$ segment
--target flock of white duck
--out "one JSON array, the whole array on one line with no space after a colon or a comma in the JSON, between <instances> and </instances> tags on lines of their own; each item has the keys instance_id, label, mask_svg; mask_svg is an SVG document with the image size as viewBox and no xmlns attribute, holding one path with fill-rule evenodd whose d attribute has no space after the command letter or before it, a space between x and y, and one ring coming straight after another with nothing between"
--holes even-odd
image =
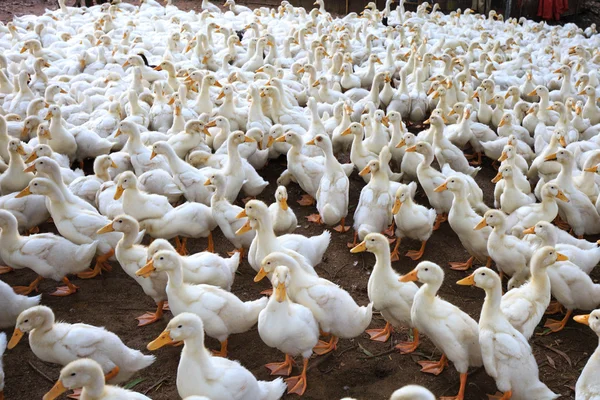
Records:
<instances>
[{"instance_id":1,"label":"flock of white duck","mask_svg":"<svg viewBox=\"0 0 600 400\"><path fill-rule=\"evenodd\" d=\"M600 260L600 247L581 237L600 233L600 98L600 37L593 26L584 31L573 25L559 26L458 11L445 15L425 2L413 14L389 0L381 12L371 2L362 13L333 19L320 0L310 12L284 1L278 9L249 9L226 0L226 12L204 0L201 12L182 12L168 0L166 6L145 0L138 7L118 1L86 9L69 8L61 1L59 10L17 18L0 28L0 250L3 273L28 267L39 276L31 285L12 288L0 280L0 328L15 327L9 350L28 332L30 349L43 361L64 365L59 380L43 399L54 399L69 389L82 388L81 399L148 399L118 386L155 360L125 345L113 332L92 325L56 322L53 311L28 295L46 278L65 283L50 295L68 296L79 290L67 276L89 279L109 270L114 259L157 305L156 311L138 317L140 327L160 320L167 302L174 317L161 335L146 346L150 350L183 342L177 377L178 395L189 400L269 400L306 392L309 358L335 350L338 340L361 336L371 323L373 308L387 320L386 328L366 330L372 340L386 342L395 328L411 328L413 339L395 346L402 353L414 352L423 333L443 353L440 361L420 361L423 373L440 374L451 360L461 377L457 399L464 399L469 368L484 365L504 399L546 400L560 397L539 380L537 364L528 341L546 312L567 311L562 321L547 320L543 334L562 330L575 309L592 310L600 304L600 287L588 276ZM298 203L318 209L308 220L348 231L349 176L355 169L366 182L354 213L352 253L368 251L377 257L367 286L370 305L360 307L345 290L314 272L329 245L331 232L312 237L292 233L299 222L289 205L285 186L296 182L306 194ZM402 237L420 241L421 247L405 255L420 260L433 231L446 220L472 258L449 264L452 269L467 270L476 263L487 263L457 284L478 286L486 292L479 322L436 295L444 280L443 268L425 260L403 277L393 270ZM263 342L285 354L285 361L266 365L273 375L291 376L295 356L304 359L300 375L261 382L237 362L227 359L228 336L246 332L256 323ZM259 280L268 276L274 289L270 297L244 302L230 292L240 260L245 255ZM595 351L576 384L576 399L600 399L600 352ZM255 199L268 184L257 171L284 154L288 168L280 175L273 205ZM498 165L492 210L483 201L483 192L474 179L484 154ZM228 259L215 254L211 232L218 227L234 248ZM428 390L410 385L395 392L391 399L434 399ZM187 255L186 240L208 237L208 251ZM600 333L600 310L573 318ZM39 225L50 218L59 234L37 233ZM204 345L205 334L220 341L221 349L211 353ZM84 176L81 166L86 159L94 159L94 174ZM420 184L432 209L414 201ZM250 198L243 208L234 204L241 194ZM393 251L382 232L397 238ZM507 293L502 292L502 276L510 276ZM349 153L350 164L340 164L337 156ZM140 244L147 233L154 239L148 247ZM6 336L0 335L0 350L6 348ZM417 125L424 121L431 126L419 132Z\"/></svg>"}]
</instances>

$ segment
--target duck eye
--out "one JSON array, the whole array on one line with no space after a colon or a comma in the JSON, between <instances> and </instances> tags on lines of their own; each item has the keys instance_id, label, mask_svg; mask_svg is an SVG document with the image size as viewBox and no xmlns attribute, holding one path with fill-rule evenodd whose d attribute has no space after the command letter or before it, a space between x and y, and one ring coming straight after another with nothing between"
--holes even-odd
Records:
<instances>
[{"instance_id":1,"label":"duck eye","mask_svg":"<svg viewBox=\"0 0 600 400\"><path fill-rule=\"evenodd\" d=\"M164 260L164 257L160 257L160 260Z\"/></svg>"},{"instance_id":2,"label":"duck eye","mask_svg":"<svg viewBox=\"0 0 600 400\"><path fill-rule=\"evenodd\" d=\"M486 275L485 272L482 272L481 275L484 276Z\"/></svg>"},{"instance_id":3,"label":"duck eye","mask_svg":"<svg viewBox=\"0 0 600 400\"><path fill-rule=\"evenodd\" d=\"M423 269L426 271L428 271L428 268Z\"/></svg>"},{"instance_id":4,"label":"duck eye","mask_svg":"<svg viewBox=\"0 0 600 400\"><path fill-rule=\"evenodd\" d=\"M76 374L75 372L71 373L70 377L71 376L72 377L76 376Z\"/></svg>"},{"instance_id":5,"label":"duck eye","mask_svg":"<svg viewBox=\"0 0 600 400\"><path fill-rule=\"evenodd\" d=\"M178 325L178 328L181 329L182 327L182 325Z\"/></svg>"},{"instance_id":6,"label":"duck eye","mask_svg":"<svg viewBox=\"0 0 600 400\"><path fill-rule=\"evenodd\" d=\"M24 322L24 323L28 323L29 321L27 318Z\"/></svg>"}]
</instances>

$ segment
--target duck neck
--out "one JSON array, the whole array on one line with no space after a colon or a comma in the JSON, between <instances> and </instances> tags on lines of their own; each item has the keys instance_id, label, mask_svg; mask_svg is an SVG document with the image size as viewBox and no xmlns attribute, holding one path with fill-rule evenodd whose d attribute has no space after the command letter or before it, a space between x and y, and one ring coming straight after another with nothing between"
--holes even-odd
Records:
<instances>
[{"instance_id":1,"label":"duck neck","mask_svg":"<svg viewBox=\"0 0 600 400\"><path fill-rule=\"evenodd\" d=\"M103 393L105 388L105 383L103 374L97 374L92 377L92 381L87 384L87 385L83 387L82 394L82 398L93 399L99 399L103 397Z\"/></svg>"},{"instance_id":2,"label":"duck neck","mask_svg":"<svg viewBox=\"0 0 600 400\"><path fill-rule=\"evenodd\" d=\"M436 296L441 286L442 282L440 280L439 282L435 281L436 282L428 282L424 284L421 288L426 296L430 299L433 300Z\"/></svg>"},{"instance_id":3,"label":"duck neck","mask_svg":"<svg viewBox=\"0 0 600 400\"><path fill-rule=\"evenodd\" d=\"M182 287L184 283L183 278L183 273L181 265L177 265L172 269L167 271L168 279L168 286L172 288L180 288Z\"/></svg>"},{"instance_id":4,"label":"duck neck","mask_svg":"<svg viewBox=\"0 0 600 400\"><path fill-rule=\"evenodd\" d=\"M231 140L228 140L227 144L227 148L228 158L227 166L224 170L224 173L227 174L234 172L239 172L239 170L243 168L242 160L239 151L238 145Z\"/></svg>"},{"instance_id":5,"label":"duck neck","mask_svg":"<svg viewBox=\"0 0 600 400\"><path fill-rule=\"evenodd\" d=\"M9 247L19 242L20 236L18 230L18 226L15 219L7 219L5 225L0 227L0 240L4 246Z\"/></svg>"},{"instance_id":6,"label":"duck neck","mask_svg":"<svg viewBox=\"0 0 600 400\"><path fill-rule=\"evenodd\" d=\"M119 242L120 247L127 248L127 249L132 248L135 244L140 231L136 230L128 230L123 232L123 235Z\"/></svg>"},{"instance_id":7,"label":"duck neck","mask_svg":"<svg viewBox=\"0 0 600 400\"><path fill-rule=\"evenodd\" d=\"M501 309L500 309L502 294L502 290L500 285L496 285L490 289L485 289L486 295L482 308L480 319L480 324L492 324L497 315L501 314Z\"/></svg>"}]
</instances>

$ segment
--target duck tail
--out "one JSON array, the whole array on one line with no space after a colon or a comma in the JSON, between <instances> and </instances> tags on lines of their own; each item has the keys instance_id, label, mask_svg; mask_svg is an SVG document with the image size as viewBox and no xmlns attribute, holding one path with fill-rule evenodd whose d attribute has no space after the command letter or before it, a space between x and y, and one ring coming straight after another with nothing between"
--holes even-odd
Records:
<instances>
[{"instance_id":1,"label":"duck tail","mask_svg":"<svg viewBox=\"0 0 600 400\"><path fill-rule=\"evenodd\" d=\"M98 241L95 241L89 244L80 245L76 253L76 259L81 261L81 263L89 264L96 253L98 244Z\"/></svg>"},{"instance_id":2,"label":"duck tail","mask_svg":"<svg viewBox=\"0 0 600 400\"><path fill-rule=\"evenodd\" d=\"M282 378L278 378L272 381L258 381L258 385L260 390L260 400L279 400L283 395L287 387L286 383L284 382Z\"/></svg>"},{"instance_id":3,"label":"duck tail","mask_svg":"<svg viewBox=\"0 0 600 400\"><path fill-rule=\"evenodd\" d=\"M326 204L323 208L322 212L320 213L324 223L328 225L333 225L338 223L341 219L341 212L335 207L330 204Z\"/></svg>"},{"instance_id":4,"label":"duck tail","mask_svg":"<svg viewBox=\"0 0 600 400\"><path fill-rule=\"evenodd\" d=\"M0 360L6 349L7 345L7 341L6 334L3 332L1 332L0 335Z\"/></svg>"},{"instance_id":5,"label":"duck tail","mask_svg":"<svg viewBox=\"0 0 600 400\"><path fill-rule=\"evenodd\" d=\"M543 382L539 381L527 390L527 399L553 400L561 396L557 394L550 390Z\"/></svg>"},{"instance_id":6,"label":"duck tail","mask_svg":"<svg viewBox=\"0 0 600 400\"><path fill-rule=\"evenodd\" d=\"M361 321L361 331L363 331L370 325L372 318L373 307L373 303L372 302L365 306L359 307L359 308L356 313L356 318Z\"/></svg>"},{"instance_id":7,"label":"duck tail","mask_svg":"<svg viewBox=\"0 0 600 400\"><path fill-rule=\"evenodd\" d=\"M125 369L132 371L137 371L145 368L151 365L155 360L155 355L145 355L138 350L129 349L128 353L124 360L126 364Z\"/></svg>"},{"instance_id":8,"label":"duck tail","mask_svg":"<svg viewBox=\"0 0 600 400\"><path fill-rule=\"evenodd\" d=\"M248 330L252 326L257 322L259 313L267 306L268 301L268 297L262 297L258 299L253 301L248 301L244 303L246 309L245 318L248 324Z\"/></svg>"},{"instance_id":9,"label":"duck tail","mask_svg":"<svg viewBox=\"0 0 600 400\"><path fill-rule=\"evenodd\" d=\"M311 237L309 240L314 243L315 247L315 255L318 255L320 261L324 254L330 243L331 238L331 234L327 229L320 235Z\"/></svg>"},{"instance_id":10,"label":"duck tail","mask_svg":"<svg viewBox=\"0 0 600 400\"><path fill-rule=\"evenodd\" d=\"M233 256L232 256L228 259L227 260L227 264L230 270L232 276L234 276L240 264L241 254L240 256L241 253L236 251Z\"/></svg>"}]
</instances>

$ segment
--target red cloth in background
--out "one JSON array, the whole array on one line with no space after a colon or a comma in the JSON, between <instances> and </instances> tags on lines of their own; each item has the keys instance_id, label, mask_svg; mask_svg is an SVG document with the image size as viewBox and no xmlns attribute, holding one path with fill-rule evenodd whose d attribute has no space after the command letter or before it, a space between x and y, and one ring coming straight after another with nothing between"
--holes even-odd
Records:
<instances>
[{"instance_id":1,"label":"red cloth in background","mask_svg":"<svg viewBox=\"0 0 600 400\"><path fill-rule=\"evenodd\" d=\"M552 19L556 20L560 19L561 14L565 13L569 8L568 4L568 0L539 0L538 7L538 11L537 15L542 18L548 20Z\"/></svg>"}]
</instances>

